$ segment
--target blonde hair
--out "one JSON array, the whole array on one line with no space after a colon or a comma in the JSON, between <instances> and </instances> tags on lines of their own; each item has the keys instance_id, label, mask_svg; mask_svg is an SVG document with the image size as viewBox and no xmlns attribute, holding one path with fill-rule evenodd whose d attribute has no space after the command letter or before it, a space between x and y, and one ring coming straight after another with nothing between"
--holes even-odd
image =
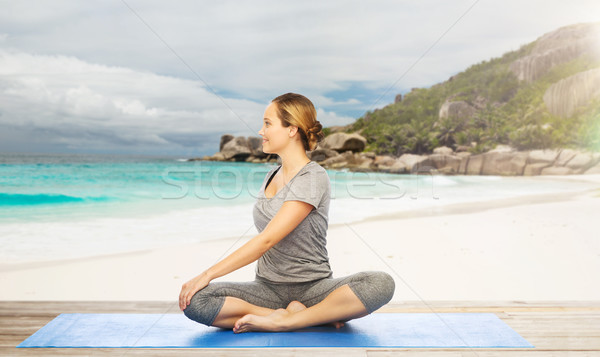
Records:
<instances>
[{"instance_id":1,"label":"blonde hair","mask_svg":"<svg viewBox=\"0 0 600 357\"><path fill-rule=\"evenodd\" d=\"M297 126L305 151L313 151L319 142L323 140L324 136L321 123L316 119L317 115L316 110L313 104L309 99L302 95L294 93L286 93L275 98L270 102L276 103L278 115L284 127Z\"/></svg>"}]
</instances>

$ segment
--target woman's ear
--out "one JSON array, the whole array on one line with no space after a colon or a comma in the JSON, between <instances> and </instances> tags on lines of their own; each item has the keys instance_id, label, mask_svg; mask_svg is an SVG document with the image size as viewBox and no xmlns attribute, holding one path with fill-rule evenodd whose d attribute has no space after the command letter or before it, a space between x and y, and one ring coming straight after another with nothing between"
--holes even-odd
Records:
<instances>
[{"instance_id":1,"label":"woman's ear","mask_svg":"<svg viewBox=\"0 0 600 357\"><path fill-rule=\"evenodd\" d=\"M294 136L298 131L298 127L296 126L291 125L287 128L289 128L289 136L290 138Z\"/></svg>"}]
</instances>

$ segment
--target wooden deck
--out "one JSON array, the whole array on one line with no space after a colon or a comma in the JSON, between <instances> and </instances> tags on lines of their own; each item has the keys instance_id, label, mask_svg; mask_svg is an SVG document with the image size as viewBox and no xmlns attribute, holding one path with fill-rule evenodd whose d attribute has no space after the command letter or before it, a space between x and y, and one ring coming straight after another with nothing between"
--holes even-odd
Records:
<instances>
[{"instance_id":1,"label":"wooden deck","mask_svg":"<svg viewBox=\"0 0 600 357\"><path fill-rule=\"evenodd\" d=\"M61 313L154 313L177 312L173 302L0 302L0 356L97 356L114 355L181 356L205 354L217 356L294 356L298 355L323 356L360 356L381 357L394 355L411 356L457 357L461 356L535 356L600 356L600 301L588 302L531 302L503 301L501 302L429 302L427 306L419 302L387 305L378 311L383 312L493 312L537 348L531 349L442 349L416 348L410 349L368 348L347 348L342 350L334 348L304 348L290 349L286 348L250 349L78 349L74 348L62 349L55 348L43 349L16 349L17 345Z\"/></svg>"}]
</instances>

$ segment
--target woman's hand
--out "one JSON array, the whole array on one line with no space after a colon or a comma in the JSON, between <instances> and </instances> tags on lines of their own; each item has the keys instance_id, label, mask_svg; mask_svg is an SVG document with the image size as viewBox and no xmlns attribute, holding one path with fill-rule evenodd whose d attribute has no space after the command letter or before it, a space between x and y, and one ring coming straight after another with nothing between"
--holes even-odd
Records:
<instances>
[{"instance_id":1,"label":"woman's hand","mask_svg":"<svg viewBox=\"0 0 600 357\"><path fill-rule=\"evenodd\" d=\"M211 279L210 280L207 273L205 272L183 284L179 297L179 306L182 311L190 304L191 299L195 293L202 289L208 285Z\"/></svg>"}]
</instances>

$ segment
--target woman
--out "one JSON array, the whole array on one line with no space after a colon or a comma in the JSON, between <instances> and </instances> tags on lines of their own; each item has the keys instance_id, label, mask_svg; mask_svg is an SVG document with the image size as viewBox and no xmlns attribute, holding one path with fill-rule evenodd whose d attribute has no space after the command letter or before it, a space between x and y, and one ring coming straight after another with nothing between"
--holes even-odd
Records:
<instances>
[{"instance_id":1,"label":"woman","mask_svg":"<svg viewBox=\"0 0 600 357\"><path fill-rule=\"evenodd\" d=\"M326 170L306 156L306 151L312 151L323 137L322 126L316 119L316 111L310 100L300 94L288 93L274 99L265 110L263 124L259 133L263 138L263 152L278 154L282 163L267 174L253 211L254 221L259 234L224 259L183 285L179 298L180 308L188 318L206 325L232 329L236 333L251 331L286 331L329 323L339 328L346 321L364 316L376 310L391 300L395 285L390 275L383 272L363 272L343 278L333 278L325 245L330 197L330 183ZM225 275L257 260L255 281L242 283L226 282L209 283L214 279Z\"/></svg>"}]
</instances>

